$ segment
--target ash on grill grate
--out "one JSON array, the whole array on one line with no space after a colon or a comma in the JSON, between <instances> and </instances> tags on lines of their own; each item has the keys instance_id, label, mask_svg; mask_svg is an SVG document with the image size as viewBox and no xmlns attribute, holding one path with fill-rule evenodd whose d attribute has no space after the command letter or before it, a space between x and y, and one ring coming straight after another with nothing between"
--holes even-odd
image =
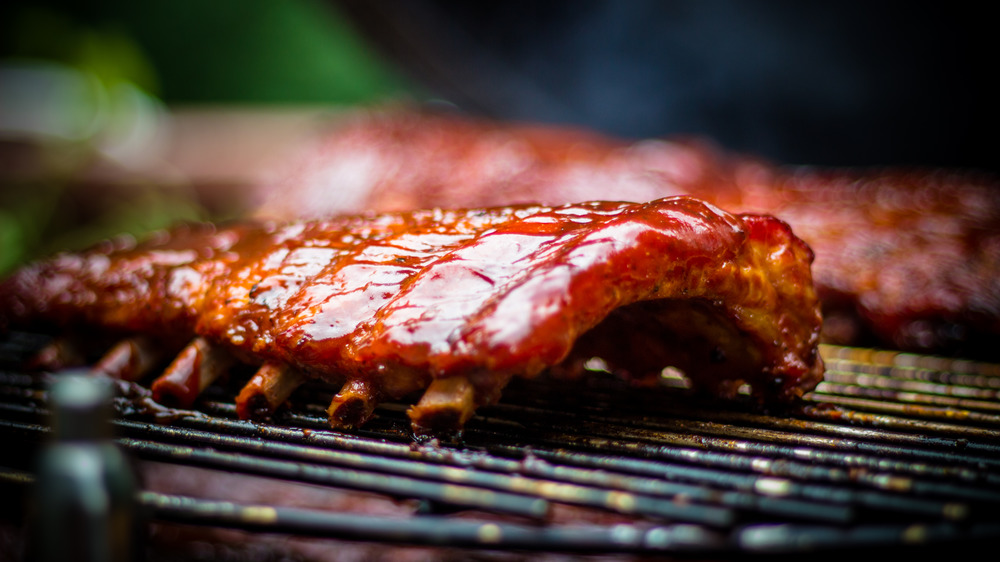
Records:
<instances>
[{"instance_id":1,"label":"ash on grill grate","mask_svg":"<svg viewBox=\"0 0 1000 562\"><path fill-rule=\"evenodd\" d=\"M141 386L122 385L133 393L115 421L118 445L136 459L147 484L139 499L155 520L158 552L179 552L196 544L236 542L317 559L335 544L397 554L403 544L418 556L494 551L661 553L707 556L741 553L816 553L823 549L933 547L952 548L1000 539L1000 366L870 350L823 347L830 376L794 410L756 411L748 404L701 404L681 385L660 389L629 389L610 379L567 389L557 381L514 382L500 404L480 410L458 442L414 442L403 404L383 404L369 426L349 432L328 429L324 408L331 390L310 384L295 393L288 408L266 424L238 421L231 401L239 381L211 388L192 411L165 411L145 402ZM8 445L0 456L3 486L24 488L31 479L27 456L46 437L44 377L8 370L0 373L0 434ZM18 356L22 341L0 345L6 357Z\"/></svg>"}]
</instances>

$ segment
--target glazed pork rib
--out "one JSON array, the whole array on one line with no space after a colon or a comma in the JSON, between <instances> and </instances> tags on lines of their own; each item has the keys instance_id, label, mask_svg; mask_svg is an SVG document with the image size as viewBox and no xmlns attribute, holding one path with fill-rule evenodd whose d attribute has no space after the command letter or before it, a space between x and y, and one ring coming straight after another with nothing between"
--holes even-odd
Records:
<instances>
[{"instance_id":1,"label":"glazed pork rib","mask_svg":"<svg viewBox=\"0 0 1000 562\"><path fill-rule=\"evenodd\" d=\"M791 400L818 384L823 368L817 349L821 319L810 273L811 251L783 222L766 216L735 216L698 200L681 197L638 203L593 202L557 207L530 205L468 210L436 210L352 216L307 222L182 226L139 243L109 242L82 253L64 254L25 267L0 284L0 325L42 327L66 333L99 330L129 336L116 350L114 376L137 378L129 359L161 349L180 350L168 368L151 383L155 399L185 405L236 361L260 366L236 399L242 418L270 414L308 377L342 385L329 408L331 424L344 427L364 423L380 400L424 392L408 413L417 432L436 433L460 430L478 406L495 402L511 376L534 377L550 366L569 379L587 372L580 365L597 355L614 371L639 382L654 382L668 365L686 372L697 390L730 397L745 383L760 400Z\"/></svg>"}]
</instances>

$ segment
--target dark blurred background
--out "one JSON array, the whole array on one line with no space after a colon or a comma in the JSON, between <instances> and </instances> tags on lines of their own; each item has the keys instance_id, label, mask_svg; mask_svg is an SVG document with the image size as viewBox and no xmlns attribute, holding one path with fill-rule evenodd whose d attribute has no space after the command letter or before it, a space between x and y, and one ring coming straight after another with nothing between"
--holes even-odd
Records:
<instances>
[{"instance_id":1,"label":"dark blurred background","mask_svg":"<svg viewBox=\"0 0 1000 562\"><path fill-rule=\"evenodd\" d=\"M22 258L65 225L96 223L82 208L103 208L123 199L121 193L65 204L65 178L91 185L122 177L121 170L155 170L156 183L183 183L181 172L215 178L265 160L295 127L275 128L277 123L303 123L323 112L390 103L424 104L495 118L581 125L626 138L702 134L728 149L753 153L778 163L846 166L914 165L998 170L997 47L989 3L897 1L578 0L474 2L455 0L172 0L12 1L0 7L0 171L5 187L0 196L0 272ZM148 189L132 214L114 213L85 239L118 229L141 232L180 217L199 218L201 210L174 196L149 199ZM254 108L236 120L218 118L232 108ZM277 107L285 111L280 119L259 117ZM92 165L94 153L116 170ZM40 139L44 147L22 145L25 138ZM250 144L254 137L267 137L271 144ZM51 247L67 246L65 235Z\"/></svg>"},{"instance_id":2,"label":"dark blurred background","mask_svg":"<svg viewBox=\"0 0 1000 562\"><path fill-rule=\"evenodd\" d=\"M465 111L503 118L581 124L621 136L640 137L695 133L710 136L728 148L755 152L780 162L846 165L911 164L997 168L997 87L991 77L999 62L989 3L899 1L691 0L576 0L477 2L454 0L213 0L90 1L45 0L5 4L2 54L6 57L46 57L123 74L168 104L217 103L349 104L374 102L406 93L418 101L441 99Z\"/></svg>"},{"instance_id":3,"label":"dark blurred background","mask_svg":"<svg viewBox=\"0 0 1000 562\"><path fill-rule=\"evenodd\" d=\"M579 123L622 136L641 137L695 133L709 136L728 148L754 152L781 162L838 165L917 164L996 168L997 87L992 77L999 59L988 6L964 2L878 1L714 0L548 1L465 2L458 0L368 2L345 0L341 3L366 32L435 92L471 110L507 118Z\"/></svg>"}]
</instances>

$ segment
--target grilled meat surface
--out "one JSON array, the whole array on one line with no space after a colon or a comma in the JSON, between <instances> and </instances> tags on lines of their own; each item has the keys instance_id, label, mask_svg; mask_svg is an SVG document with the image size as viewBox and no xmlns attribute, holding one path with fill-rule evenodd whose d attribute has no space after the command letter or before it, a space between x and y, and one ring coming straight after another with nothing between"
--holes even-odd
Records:
<instances>
[{"instance_id":1,"label":"grilled meat surface","mask_svg":"<svg viewBox=\"0 0 1000 562\"><path fill-rule=\"evenodd\" d=\"M128 379L141 376L150 355L167 348L181 351L151 385L156 399L189 405L208 384L237 361L260 366L236 400L243 418L269 414L306 378L320 378L343 386L328 410L333 426L363 424L379 400L424 392L409 414L417 432L459 431L478 406L495 402L511 376L532 377L549 367L570 380L587 372L582 366L596 356L611 370L640 383L654 382L668 365L686 372L696 390L731 397L745 383L760 400L789 400L816 386L824 369L817 350L821 320L810 271L812 252L783 222L766 216L733 215L693 198L677 197L644 203L592 202L556 207L529 205L467 210L433 210L349 216L308 222L244 222L223 226L188 224L136 244L126 239L108 242L83 253L63 254L22 268L0 285L0 325L54 329L62 333L110 332L127 337L99 362L99 369Z\"/></svg>"},{"instance_id":2,"label":"grilled meat surface","mask_svg":"<svg viewBox=\"0 0 1000 562\"><path fill-rule=\"evenodd\" d=\"M471 207L535 202L551 205L603 199L646 201L673 195L692 195L730 211L769 214L783 219L815 250L814 278L825 310L824 339L832 343L881 346L914 351L996 357L995 339L1000 336L1000 180L980 174L910 169L832 170L776 166L753 158L727 154L706 143L687 140L625 142L578 130L498 123L401 111L387 111L355 116L290 166L276 190L264 194L259 214L288 218L366 209L395 210L430 207Z\"/></svg>"}]
</instances>

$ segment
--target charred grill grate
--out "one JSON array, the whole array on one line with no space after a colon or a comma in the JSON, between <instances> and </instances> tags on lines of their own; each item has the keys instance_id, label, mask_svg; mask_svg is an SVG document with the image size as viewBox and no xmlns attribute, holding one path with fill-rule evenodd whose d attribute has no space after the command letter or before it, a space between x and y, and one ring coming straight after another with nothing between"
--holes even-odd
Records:
<instances>
[{"instance_id":1,"label":"charred grill grate","mask_svg":"<svg viewBox=\"0 0 1000 562\"><path fill-rule=\"evenodd\" d=\"M967 545L1000 537L1000 365L830 346L822 349L828 368L827 379L795 411L761 412L742 405L699 404L678 382L675 388L624 391L612 380L600 380L568 390L557 382L514 383L505 391L503 403L482 410L468 425L460 443L414 443L402 404L385 404L365 428L349 432L329 430L323 413L331 389L308 385L293 395L290 407L265 424L237 420L232 401L237 384L212 386L192 413L145 409L137 396L120 400L117 443L145 468L146 486L139 496L154 522L378 543L512 550L717 555L731 553L798 553L847 548ZM27 456L46 436L45 378L7 370L0 373L0 434L9 445L0 459L0 482L21 487L32 480ZM355 498L351 508L255 501L245 494L231 494L234 473L259 489L305 483L311 493L329 489ZM35 344L29 335L15 335L0 348L0 359L14 363L20 350ZM156 478L180 470L202 487L177 491Z\"/></svg>"}]
</instances>

